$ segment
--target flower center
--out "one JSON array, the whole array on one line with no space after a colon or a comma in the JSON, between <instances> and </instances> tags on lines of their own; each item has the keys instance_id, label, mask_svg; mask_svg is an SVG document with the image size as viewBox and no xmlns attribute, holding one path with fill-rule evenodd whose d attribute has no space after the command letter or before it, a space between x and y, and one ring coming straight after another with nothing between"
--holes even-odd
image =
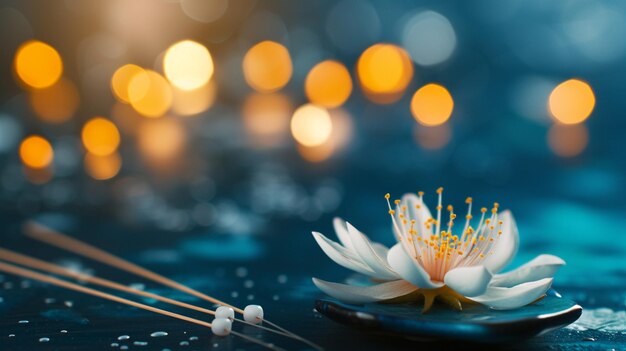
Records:
<instances>
[{"instance_id":1,"label":"flower center","mask_svg":"<svg viewBox=\"0 0 626 351\"><path fill-rule=\"evenodd\" d=\"M502 234L502 227L503 221L498 219L499 203L494 203L489 215L487 215L488 209L484 207L480 209L481 217L476 229L471 225L472 219L472 198L468 197L465 202L468 206L465 223L460 234L454 235L453 230L457 216L452 205L448 205L449 220L446 224L446 228L442 229L441 221L442 213L442 200L443 188L437 188L438 200L436 219L431 216L424 206L423 198L424 192L419 191L417 199L407 198L404 202L400 200L394 200L395 209L391 206L389 193L385 195L395 231L398 241L402 243L405 249L430 275L432 280L441 281L448 271L457 267L477 265L491 254L496 242Z\"/></svg>"}]
</instances>

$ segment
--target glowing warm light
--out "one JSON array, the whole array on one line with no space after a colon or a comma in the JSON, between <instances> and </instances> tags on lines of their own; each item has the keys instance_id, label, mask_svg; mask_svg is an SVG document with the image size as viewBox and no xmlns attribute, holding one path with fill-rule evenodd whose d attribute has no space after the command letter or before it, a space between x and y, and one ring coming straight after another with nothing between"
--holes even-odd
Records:
<instances>
[{"instance_id":1,"label":"glowing warm light","mask_svg":"<svg viewBox=\"0 0 626 351\"><path fill-rule=\"evenodd\" d=\"M313 67L306 77L305 86L305 91L307 96L311 102L324 107L332 108L340 106L348 99L352 91L352 81L349 72L345 66L339 62L331 60L320 62L320 63Z\"/></svg>"},{"instance_id":2,"label":"glowing warm light","mask_svg":"<svg viewBox=\"0 0 626 351\"><path fill-rule=\"evenodd\" d=\"M79 104L79 97L78 90L72 82L64 78L62 78L53 85L46 88L33 90L29 96L31 106L36 115L43 121L51 123L61 123L67 121L73 116L77 109Z\"/></svg>"},{"instance_id":3,"label":"glowing warm light","mask_svg":"<svg viewBox=\"0 0 626 351\"><path fill-rule=\"evenodd\" d=\"M145 71L134 75L131 79L128 88L128 95L131 106L139 113L146 117L155 118L163 116L168 111L171 106L173 98L172 90L167 80L156 72L149 70Z\"/></svg>"},{"instance_id":4,"label":"glowing warm light","mask_svg":"<svg viewBox=\"0 0 626 351\"><path fill-rule=\"evenodd\" d=\"M403 49L395 45L389 44L375 44L364 51L357 62L357 71L360 83L367 97L373 101L379 103L391 103L397 101L401 96L413 77L413 65L407 52Z\"/></svg>"},{"instance_id":5,"label":"glowing warm light","mask_svg":"<svg viewBox=\"0 0 626 351\"><path fill-rule=\"evenodd\" d=\"M106 180L116 176L121 168L122 162L121 158L117 152L106 156L100 156L89 153L86 153L84 160L84 167L86 172L93 178L97 180Z\"/></svg>"},{"instance_id":6,"label":"glowing warm light","mask_svg":"<svg viewBox=\"0 0 626 351\"><path fill-rule=\"evenodd\" d=\"M437 150L442 148L450 142L452 134L451 129L448 123L435 126L416 126L414 132L414 139L416 143L425 149L433 150Z\"/></svg>"},{"instance_id":7,"label":"glowing warm light","mask_svg":"<svg viewBox=\"0 0 626 351\"><path fill-rule=\"evenodd\" d=\"M562 157L571 157L576 156L582 153L588 145L589 137L587 127L583 124L567 125L556 123L550 128L548 135L548 145L555 154Z\"/></svg>"},{"instance_id":8,"label":"glowing warm light","mask_svg":"<svg viewBox=\"0 0 626 351\"><path fill-rule=\"evenodd\" d=\"M27 167L39 169L48 167L52 162L54 155L53 149L50 143L44 138L35 134L24 139L20 145L19 150L19 154L22 161Z\"/></svg>"},{"instance_id":9,"label":"glowing warm light","mask_svg":"<svg viewBox=\"0 0 626 351\"><path fill-rule=\"evenodd\" d=\"M152 121L146 121L141 124L138 130L137 139L139 149L148 161L159 163L159 162L172 160L182 152L185 144L186 134L184 128L174 120L166 118Z\"/></svg>"},{"instance_id":10,"label":"glowing warm light","mask_svg":"<svg viewBox=\"0 0 626 351\"><path fill-rule=\"evenodd\" d=\"M334 109L329 111L332 123L332 131L330 137L320 145L309 147L299 144L297 145L297 149L302 158L313 163L323 162L347 146L352 138L353 128L352 120L349 114L345 111L341 109Z\"/></svg>"},{"instance_id":11,"label":"glowing warm light","mask_svg":"<svg viewBox=\"0 0 626 351\"><path fill-rule=\"evenodd\" d=\"M115 97L120 101L126 103L130 102L128 94L129 85L132 78L137 74L144 72L143 68L133 64L126 64L116 70L112 77L111 82L111 88Z\"/></svg>"},{"instance_id":12,"label":"glowing warm light","mask_svg":"<svg viewBox=\"0 0 626 351\"><path fill-rule=\"evenodd\" d=\"M285 138L286 133L289 127L289 123L292 111L292 104L288 97L279 93L264 94L256 93L252 93L244 100L242 111L243 123L246 131L250 136L252 141L257 145L263 147L272 147L280 144Z\"/></svg>"},{"instance_id":13,"label":"glowing warm light","mask_svg":"<svg viewBox=\"0 0 626 351\"><path fill-rule=\"evenodd\" d=\"M63 71L63 65L61 57L55 49L49 45L40 41L33 40L22 44L18 49L14 61L15 71L22 82L31 87L40 89L51 86L59 80Z\"/></svg>"},{"instance_id":14,"label":"glowing warm light","mask_svg":"<svg viewBox=\"0 0 626 351\"><path fill-rule=\"evenodd\" d=\"M185 40L172 45L166 52L163 61L163 69L168 80L177 88L183 90L194 90L206 85L212 76L214 71L214 64L208 49L201 44L190 40Z\"/></svg>"},{"instance_id":15,"label":"glowing warm light","mask_svg":"<svg viewBox=\"0 0 626 351\"><path fill-rule=\"evenodd\" d=\"M331 134L332 130L332 123L329 112L324 108L311 104L305 104L295 111L291 120L291 131L294 138L299 144L309 147L318 146L327 141Z\"/></svg>"},{"instance_id":16,"label":"glowing warm light","mask_svg":"<svg viewBox=\"0 0 626 351\"><path fill-rule=\"evenodd\" d=\"M250 48L243 60L243 70L245 79L252 88L260 92L273 92L278 90L285 86L291 78L293 69L291 58L287 49L281 44L271 41L263 41Z\"/></svg>"},{"instance_id":17,"label":"glowing warm light","mask_svg":"<svg viewBox=\"0 0 626 351\"><path fill-rule=\"evenodd\" d=\"M431 83L424 86L416 91L411 101L411 111L415 119L421 124L428 126L435 126L445 123L451 116L454 106L454 102L452 97L446 88L440 85Z\"/></svg>"},{"instance_id":18,"label":"glowing warm light","mask_svg":"<svg viewBox=\"0 0 626 351\"><path fill-rule=\"evenodd\" d=\"M580 123L587 119L594 109L595 103L595 96L593 91L587 83L577 79L570 79L560 84L554 89L550 95L548 104L550 112L555 119L564 124L573 124Z\"/></svg>"},{"instance_id":19,"label":"glowing warm light","mask_svg":"<svg viewBox=\"0 0 626 351\"><path fill-rule=\"evenodd\" d=\"M84 126L82 130L82 138L83 144L88 151L93 154L99 156L106 156L115 152L119 146L120 140L120 135L116 126L110 121L101 117L97 117L88 121Z\"/></svg>"},{"instance_id":20,"label":"glowing warm light","mask_svg":"<svg viewBox=\"0 0 626 351\"><path fill-rule=\"evenodd\" d=\"M184 90L173 87L173 98L172 111L179 115L186 116L196 115L209 109L215 101L217 90L213 79L207 84L202 86L197 89L191 90Z\"/></svg>"}]
</instances>

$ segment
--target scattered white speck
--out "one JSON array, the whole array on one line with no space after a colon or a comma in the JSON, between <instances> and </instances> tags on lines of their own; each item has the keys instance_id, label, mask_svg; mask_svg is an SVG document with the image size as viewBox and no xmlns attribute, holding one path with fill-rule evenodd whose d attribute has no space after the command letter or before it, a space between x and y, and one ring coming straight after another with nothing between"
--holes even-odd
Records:
<instances>
[{"instance_id":1,"label":"scattered white speck","mask_svg":"<svg viewBox=\"0 0 626 351\"><path fill-rule=\"evenodd\" d=\"M8 337L15 337L15 334L9 334Z\"/></svg>"},{"instance_id":2,"label":"scattered white speck","mask_svg":"<svg viewBox=\"0 0 626 351\"><path fill-rule=\"evenodd\" d=\"M112 342L110 346L114 348L117 347L119 347L119 344L114 342L113 344Z\"/></svg>"},{"instance_id":3,"label":"scattered white speck","mask_svg":"<svg viewBox=\"0 0 626 351\"><path fill-rule=\"evenodd\" d=\"M17 322L20 324L26 324L30 322L27 320L21 320Z\"/></svg>"},{"instance_id":4,"label":"scattered white speck","mask_svg":"<svg viewBox=\"0 0 626 351\"><path fill-rule=\"evenodd\" d=\"M122 345L121 347L120 345L120 350L128 350L128 346L126 345Z\"/></svg>"},{"instance_id":5,"label":"scattered white speck","mask_svg":"<svg viewBox=\"0 0 626 351\"><path fill-rule=\"evenodd\" d=\"M121 341L122 340L126 340L130 339L130 336L126 335L122 335L117 338L117 339Z\"/></svg>"},{"instance_id":6,"label":"scattered white speck","mask_svg":"<svg viewBox=\"0 0 626 351\"><path fill-rule=\"evenodd\" d=\"M135 341L134 340L133 345L138 346L144 346L148 345L148 342L142 341Z\"/></svg>"},{"instance_id":7,"label":"scattered white speck","mask_svg":"<svg viewBox=\"0 0 626 351\"><path fill-rule=\"evenodd\" d=\"M275 301L278 301L280 299L279 295L273 295L272 299Z\"/></svg>"},{"instance_id":8,"label":"scattered white speck","mask_svg":"<svg viewBox=\"0 0 626 351\"><path fill-rule=\"evenodd\" d=\"M218 343L214 343L212 346L215 348L216 348L220 345Z\"/></svg>"},{"instance_id":9,"label":"scattered white speck","mask_svg":"<svg viewBox=\"0 0 626 351\"><path fill-rule=\"evenodd\" d=\"M39 342L48 342L51 340L47 337L43 337L39 339Z\"/></svg>"},{"instance_id":10,"label":"scattered white speck","mask_svg":"<svg viewBox=\"0 0 626 351\"><path fill-rule=\"evenodd\" d=\"M188 339L191 341L195 341L199 339L197 336L192 336Z\"/></svg>"},{"instance_id":11,"label":"scattered white speck","mask_svg":"<svg viewBox=\"0 0 626 351\"><path fill-rule=\"evenodd\" d=\"M68 331L66 330L61 330L60 333L68 333Z\"/></svg>"},{"instance_id":12,"label":"scattered white speck","mask_svg":"<svg viewBox=\"0 0 626 351\"><path fill-rule=\"evenodd\" d=\"M133 283L129 285L129 288L137 290L144 290L145 288L145 284L141 283Z\"/></svg>"},{"instance_id":13,"label":"scattered white speck","mask_svg":"<svg viewBox=\"0 0 626 351\"><path fill-rule=\"evenodd\" d=\"M277 277L277 279L278 283L283 284L284 284L288 281L288 277L286 275L282 274Z\"/></svg>"},{"instance_id":14,"label":"scattered white speck","mask_svg":"<svg viewBox=\"0 0 626 351\"><path fill-rule=\"evenodd\" d=\"M247 297L247 299L251 301L254 300L254 296L253 294L249 294Z\"/></svg>"},{"instance_id":15,"label":"scattered white speck","mask_svg":"<svg viewBox=\"0 0 626 351\"><path fill-rule=\"evenodd\" d=\"M56 299L52 298L47 298L43 301L47 304L51 304L56 302Z\"/></svg>"},{"instance_id":16,"label":"scattered white speck","mask_svg":"<svg viewBox=\"0 0 626 351\"><path fill-rule=\"evenodd\" d=\"M150 334L151 337L160 337L167 336L168 334L167 332L161 331L157 331Z\"/></svg>"},{"instance_id":17,"label":"scattered white speck","mask_svg":"<svg viewBox=\"0 0 626 351\"><path fill-rule=\"evenodd\" d=\"M237 298L239 295L240 294L236 291L232 291L231 293L231 297L233 298Z\"/></svg>"},{"instance_id":18,"label":"scattered white speck","mask_svg":"<svg viewBox=\"0 0 626 351\"><path fill-rule=\"evenodd\" d=\"M70 307L70 308L73 307L74 304L73 301L71 301L67 300L69 301L64 301L65 306Z\"/></svg>"},{"instance_id":19,"label":"scattered white speck","mask_svg":"<svg viewBox=\"0 0 626 351\"><path fill-rule=\"evenodd\" d=\"M182 341L178 344L181 346L188 346L189 344L189 342L187 341Z\"/></svg>"},{"instance_id":20,"label":"scattered white speck","mask_svg":"<svg viewBox=\"0 0 626 351\"><path fill-rule=\"evenodd\" d=\"M249 289L253 287L254 287L254 281L250 280L246 280L245 282L244 280L244 287Z\"/></svg>"}]
</instances>

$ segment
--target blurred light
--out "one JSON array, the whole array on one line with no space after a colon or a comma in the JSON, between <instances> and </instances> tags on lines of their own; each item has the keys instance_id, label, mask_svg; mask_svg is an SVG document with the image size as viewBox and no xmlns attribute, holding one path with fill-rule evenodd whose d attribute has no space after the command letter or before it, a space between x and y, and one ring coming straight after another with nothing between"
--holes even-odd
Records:
<instances>
[{"instance_id":1,"label":"blurred light","mask_svg":"<svg viewBox=\"0 0 626 351\"><path fill-rule=\"evenodd\" d=\"M182 152L185 144L186 134L182 126L173 119L164 118L159 120L145 121L139 126L137 137L138 148L146 159L153 164L157 164L172 160Z\"/></svg>"},{"instance_id":2,"label":"blurred light","mask_svg":"<svg viewBox=\"0 0 626 351\"><path fill-rule=\"evenodd\" d=\"M343 64L337 61L327 60L320 63L313 67L306 77L305 86L305 91L307 96L311 102L325 107L332 108L342 105L349 97L352 91L352 82L349 71Z\"/></svg>"},{"instance_id":3,"label":"blurred light","mask_svg":"<svg viewBox=\"0 0 626 351\"><path fill-rule=\"evenodd\" d=\"M454 102L452 97L446 88L437 84L430 83L417 90L411 101L411 111L415 119L421 124L428 126L435 126L445 123L450 117L452 113L454 105Z\"/></svg>"},{"instance_id":4,"label":"blurred light","mask_svg":"<svg viewBox=\"0 0 626 351\"><path fill-rule=\"evenodd\" d=\"M438 125L434 126L420 126L416 125L414 131L414 136L416 143L420 146L425 149L434 150L440 149L447 145L450 142L452 134L451 129L448 123Z\"/></svg>"},{"instance_id":5,"label":"blurred light","mask_svg":"<svg viewBox=\"0 0 626 351\"><path fill-rule=\"evenodd\" d=\"M189 40L184 40L174 44L167 49L163 61L163 69L168 80L177 88L183 90L194 90L206 85L211 78L214 72L214 64L208 49L199 43Z\"/></svg>"},{"instance_id":6,"label":"blurred light","mask_svg":"<svg viewBox=\"0 0 626 351\"><path fill-rule=\"evenodd\" d=\"M356 53L361 51L373 43L379 38L381 30L381 25L380 20L375 8L369 2L361 0L344 0L334 5L329 14L326 23L326 29L329 37L336 47L343 52L350 54Z\"/></svg>"},{"instance_id":7,"label":"blurred light","mask_svg":"<svg viewBox=\"0 0 626 351\"><path fill-rule=\"evenodd\" d=\"M54 175L53 168L36 168L24 167L23 170L25 176L28 181L34 184L41 185L46 183L50 181Z\"/></svg>"},{"instance_id":8,"label":"blurred light","mask_svg":"<svg viewBox=\"0 0 626 351\"><path fill-rule=\"evenodd\" d=\"M583 124L566 125L558 123L555 123L550 129L548 133L548 145L555 154L562 157L571 157L576 156L582 153L588 145L589 137L587 127Z\"/></svg>"},{"instance_id":9,"label":"blurred light","mask_svg":"<svg viewBox=\"0 0 626 351\"><path fill-rule=\"evenodd\" d=\"M129 83L128 92L129 100L132 107L141 114L146 117L155 118L160 117L166 113L171 106L173 97L171 87L165 78L156 72L151 70L145 70L145 71L134 75Z\"/></svg>"},{"instance_id":10,"label":"blurred light","mask_svg":"<svg viewBox=\"0 0 626 351\"><path fill-rule=\"evenodd\" d=\"M553 81L540 76L531 76L521 77L514 85L512 90L509 93L509 101L516 113L528 119L541 124L548 125L552 123L553 119L546 114L546 96L548 96L557 84Z\"/></svg>"},{"instance_id":11,"label":"blurred light","mask_svg":"<svg viewBox=\"0 0 626 351\"><path fill-rule=\"evenodd\" d=\"M363 52L358 61L357 66L358 77L365 94L372 101L385 104L397 101L401 96L413 77L413 66L409 56L405 50L393 44L375 44Z\"/></svg>"},{"instance_id":12,"label":"blurred light","mask_svg":"<svg viewBox=\"0 0 626 351\"><path fill-rule=\"evenodd\" d=\"M288 129L292 110L292 105L288 97L279 93L263 94L257 93L253 93L246 98L243 104L242 113L244 126L246 130L250 135L253 142L259 146L266 147L271 147L276 146L284 140Z\"/></svg>"},{"instance_id":13,"label":"blurred light","mask_svg":"<svg viewBox=\"0 0 626 351\"><path fill-rule=\"evenodd\" d=\"M312 104L305 104L295 111L291 120L291 131L294 138L299 144L309 147L318 146L327 141L331 134L333 126L329 113L326 109Z\"/></svg>"},{"instance_id":14,"label":"blurred light","mask_svg":"<svg viewBox=\"0 0 626 351\"><path fill-rule=\"evenodd\" d=\"M79 104L79 94L77 89L73 83L65 78L62 78L53 85L46 88L33 90L30 95L30 101L32 108L38 117L45 122L54 123L61 123L67 121L73 116L77 109Z\"/></svg>"},{"instance_id":15,"label":"blurred light","mask_svg":"<svg viewBox=\"0 0 626 351\"><path fill-rule=\"evenodd\" d=\"M137 130L139 125L145 118L141 115L129 105L120 102L116 102L111 108L110 117L118 127L123 134L128 135L134 135Z\"/></svg>"},{"instance_id":16,"label":"blurred light","mask_svg":"<svg viewBox=\"0 0 626 351\"><path fill-rule=\"evenodd\" d=\"M22 131L19 123L15 119L8 115L0 113L0 153L6 152L10 150L13 151L19 140L21 136Z\"/></svg>"},{"instance_id":17,"label":"blurred light","mask_svg":"<svg viewBox=\"0 0 626 351\"><path fill-rule=\"evenodd\" d=\"M143 68L133 64L126 64L116 70L111 79L111 87L115 97L120 101L126 103L130 103L128 92L129 87L131 79L136 75L144 72Z\"/></svg>"},{"instance_id":18,"label":"blurred light","mask_svg":"<svg viewBox=\"0 0 626 351\"><path fill-rule=\"evenodd\" d=\"M570 79L558 85L552 92L549 98L549 110L553 117L563 124L576 124L582 122L587 119L594 109L595 103L595 96L593 91L587 83L577 79Z\"/></svg>"},{"instance_id":19,"label":"blurred light","mask_svg":"<svg viewBox=\"0 0 626 351\"><path fill-rule=\"evenodd\" d=\"M451 24L447 18L436 12L432 11L425 11L417 14L410 18L405 27L402 36L402 43L416 63L423 66L429 66L438 64L448 59L454 51L457 41L455 32Z\"/></svg>"},{"instance_id":20,"label":"blurred light","mask_svg":"<svg viewBox=\"0 0 626 351\"><path fill-rule=\"evenodd\" d=\"M172 110L178 115L187 116L195 115L203 112L209 109L215 101L217 91L215 82L212 79L210 82L194 90L182 90L175 87L172 88L173 98Z\"/></svg>"},{"instance_id":21,"label":"blurred light","mask_svg":"<svg viewBox=\"0 0 626 351\"><path fill-rule=\"evenodd\" d=\"M88 152L85 156L84 163L85 171L93 178L97 180L106 180L115 177L118 173L121 167L122 161L120 156L118 153L114 153L104 156L99 156Z\"/></svg>"},{"instance_id":22,"label":"blurred light","mask_svg":"<svg viewBox=\"0 0 626 351\"><path fill-rule=\"evenodd\" d=\"M312 146L305 146L301 144L297 144L297 149L302 158L312 163L323 162L347 146L352 138L353 128L351 117L345 110L339 109L334 109L329 111L332 124L332 132L329 138L320 145Z\"/></svg>"},{"instance_id":23,"label":"blurred light","mask_svg":"<svg viewBox=\"0 0 626 351\"><path fill-rule=\"evenodd\" d=\"M21 45L16 54L15 59L15 70L19 78L27 85L34 88L45 88L50 86L57 82L63 71L63 64L60 56L54 48L47 44L40 41L32 40Z\"/></svg>"},{"instance_id":24,"label":"blurred light","mask_svg":"<svg viewBox=\"0 0 626 351\"><path fill-rule=\"evenodd\" d=\"M40 136L32 135L23 140L19 149L20 158L25 165L31 168L37 168L35 169L45 168L49 166L53 160L54 154L51 144L47 140Z\"/></svg>"},{"instance_id":25,"label":"blurred light","mask_svg":"<svg viewBox=\"0 0 626 351\"><path fill-rule=\"evenodd\" d=\"M82 138L83 144L88 151L98 156L106 156L115 152L119 146L120 140L120 135L116 126L110 121L101 117L95 117L87 122L82 129Z\"/></svg>"},{"instance_id":26,"label":"blurred light","mask_svg":"<svg viewBox=\"0 0 626 351\"><path fill-rule=\"evenodd\" d=\"M260 92L273 92L278 90L285 86L291 78L293 69L290 55L287 49L282 45L276 42L270 41L263 41L253 46L245 55L243 61L243 69L246 82L254 89Z\"/></svg>"},{"instance_id":27,"label":"blurred light","mask_svg":"<svg viewBox=\"0 0 626 351\"><path fill-rule=\"evenodd\" d=\"M228 8L228 0L180 0L180 5L184 13L190 18L196 21L204 23L210 23L215 21L222 17Z\"/></svg>"}]
</instances>

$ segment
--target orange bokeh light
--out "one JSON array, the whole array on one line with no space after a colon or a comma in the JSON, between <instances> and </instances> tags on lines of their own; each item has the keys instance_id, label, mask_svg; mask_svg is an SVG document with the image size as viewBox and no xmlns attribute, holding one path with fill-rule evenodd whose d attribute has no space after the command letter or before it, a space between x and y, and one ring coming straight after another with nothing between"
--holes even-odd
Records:
<instances>
[{"instance_id":1,"label":"orange bokeh light","mask_svg":"<svg viewBox=\"0 0 626 351\"><path fill-rule=\"evenodd\" d=\"M357 63L357 72L360 84L366 96L371 100L377 103L386 104L395 102L401 98L412 78L414 73L413 64L409 55L404 49L392 44L375 44L364 51L361 55Z\"/></svg>"},{"instance_id":2,"label":"orange bokeh light","mask_svg":"<svg viewBox=\"0 0 626 351\"><path fill-rule=\"evenodd\" d=\"M342 63L332 60L327 60L320 63L313 67L306 77L305 84L305 91L307 96L312 103L329 108L341 106L349 97L353 89L352 80L349 71Z\"/></svg>"},{"instance_id":3,"label":"orange bokeh light","mask_svg":"<svg viewBox=\"0 0 626 351\"><path fill-rule=\"evenodd\" d=\"M278 145L284 140L289 128L289 123L292 111L292 105L290 99L285 95L278 93L265 94L253 93L248 96L244 101L242 111L243 123L246 131L256 145L263 147L272 147Z\"/></svg>"},{"instance_id":4,"label":"orange bokeh light","mask_svg":"<svg viewBox=\"0 0 626 351\"><path fill-rule=\"evenodd\" d=\"M19 149L19 154L22 161L27 167L39 169L48 167L52 162L54 155L53 149L50 143L43 137L37 135L33 135L24 139L21 143Z\"/></svg>"},{"instance_id":5,"label":"orange bokeh light","mask_svg":"<svg viewBox=\"0 0 626 351\"><path fill-rule=\"evenodd\" d=\"M111 79L111 88L114 95L119 101L126 103L130 103L128 92L130 82L135 75L144 72L144 69L136 65L132 64L126 64L116 70Z\"/></svg>"},{"instance_id":6,"label":"orange bokeh light","mask_svg":"<svg viewBox=\"0 0 626 351\"><path fill-rule=\"evenodd\" d=\"M117 149L120 142L120 135L116 126L110 121L101 117L95 117L87 122L83 127L81 135L84 147L91 153L98 156L106 156L114 153Z\"/></svg>"},{"instance_id":7,"label":"orange bokeh light","mask_svg":"<svg viewBox=\"0 0 626 351\"><path fill-rule=\"evenodd\" d=\"M548 133L548 144L551 150L557 155L563 157L573 157L582 153L588 145L589 139L588 130L584 124L565 125L556 122L550 129Z\"/></svg>"},{"instance_id":8,"label":"orange bokeh light","mask_svg":"<svg viewBox=\"0 0 626 351\"><path fill-rule=\"evenodd\" d=\"M103 180L110 179L116 176L121 168L122 162L120 155L118 153L114 153L104 156L95 155L91 153L86 153L84 160L84 167L86 172L93 178L97 180Z\"/></svg>"},{"instance_id":9,"label":"orange bokeh light","mask_svg":"<svg viewBox=\"0 0 626 351\"><path fill-rule=\"evenodd\" d=\"M290 81L293 71L291 57L286 47L276 42L270 41L263 41L251 47L244 57L243 62L243 71L246 82L254 89L260 92L274 92L284 87Z\"/></svg>"},{"instance_id":10,"label":"orange bokeh light","mask_svg":"<svg viewBox=\"0 0 626 351\"><path fill-rule=\"evenodd\" d=\"M157 72L150 70L146 70L132 76L128 88L128 95L131 106L143 116L151 118L157 118L163 116L170 108L172 104L173 96L172 90L167 80Z\"/></svg>"},{"instance_id":11,"label":"orange bokeh light","mask_svg":"<svg viewBox=\"0 0 626 351\"><path fill-rule=\"evenodd\" d=\"M440 85L431 83L424 86L416 91L411 100L411 111L415 119L421 124L428 126L435 126L445 123L451 116L454 106L454 102L452 97L447 89Z\"/></svg>"},{"instance_id":12,"label":"orange bokeh light","mask_svg":"<svg viewBox=\"0 0 626 351\"><path fill-rule=\"evenodd\" d=\"M78 108L79 102L79 94L75 85L70 81L64 78L62 78L51 86L46 88L33 90L29 96L31 106L36 115L42 120L46 122L55 124L62 123L70 119L74 114Z\"/></svg>"},{"instance_id":13,"label":"orange bokeh light","mask_svg":"<svg viewBox=\"0 0 626 351\"><path fill-rule=\"evenodd\" d=\"M18 49L14 59L14 68L17 75L22 82L30 87L39 89L49 87L56 83L61 77L63 70L63 65L61 57L53 47L43 42L35 40L31 40L22 44Z\"/></svg>"},{"instance_id":14,"label":"orange bokeh light","mask_svg":"<svg viewBox=\"0 0 626 351\"><path fill-rule=\"evenodd\" d=\"M549 110L551 114L555 119L564 124L575 124L580 123L587 119L593 111L595 104L595 95L589 84L583 81L576 79L570 79L560 84L554 89L550 95L548 103Z\"/></svg>"}]
</instances>

